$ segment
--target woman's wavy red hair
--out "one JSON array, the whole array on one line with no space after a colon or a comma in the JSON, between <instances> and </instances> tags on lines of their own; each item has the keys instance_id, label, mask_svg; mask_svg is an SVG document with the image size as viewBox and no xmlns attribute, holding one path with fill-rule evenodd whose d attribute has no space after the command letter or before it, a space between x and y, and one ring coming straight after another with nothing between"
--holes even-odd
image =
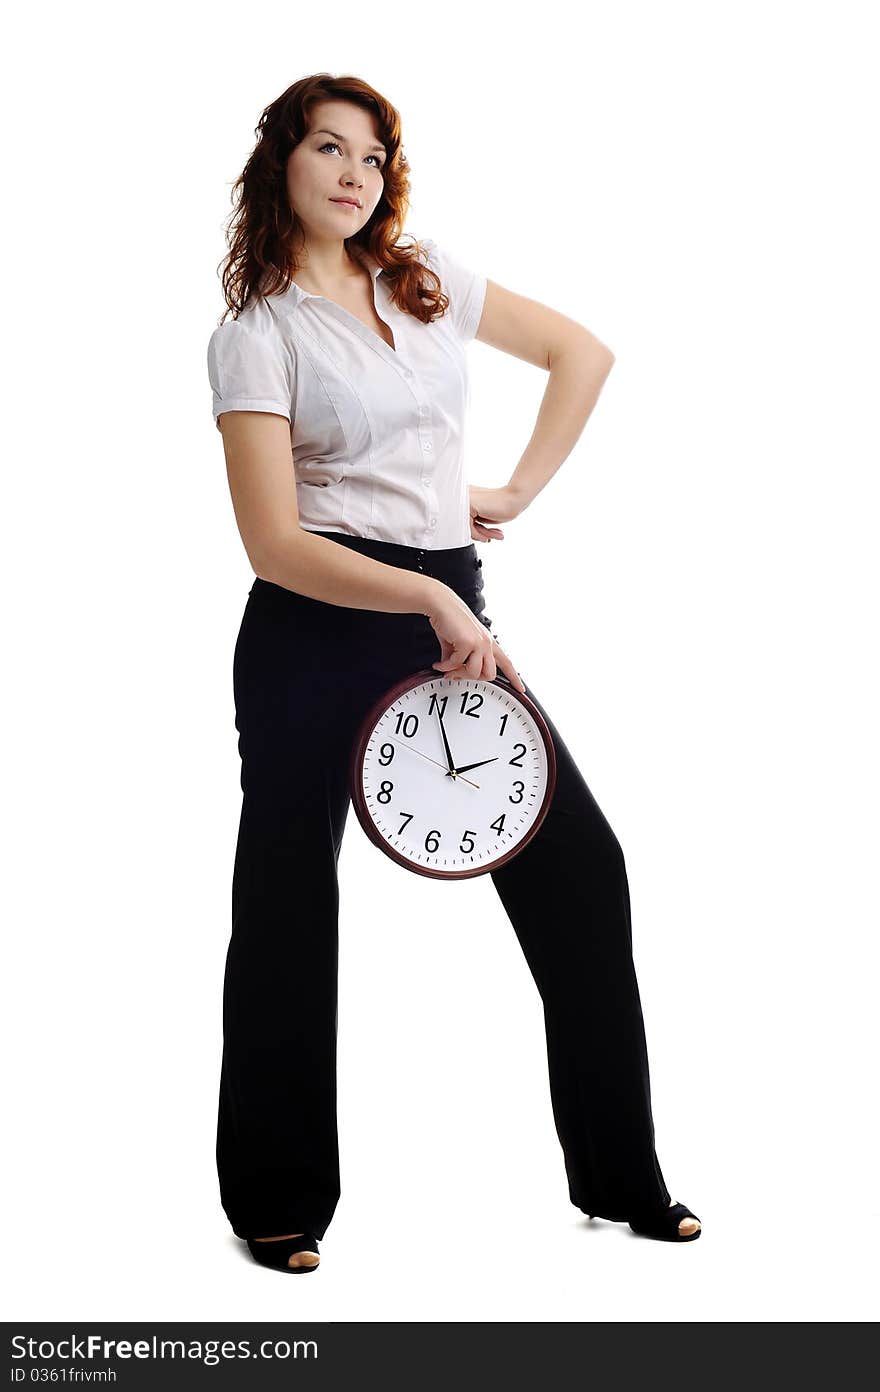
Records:
<instances>
[{"instance_id":1,"label":"woman's wavy red hair","mask_svg":"<svg viewBox=\"0 0 880 1392\"><path fill-rule=\"evenodd\" d=\"M336 99L352 102L374 114L386 152L383 193L369 222L346 242L350 246L361 247L374 257L387 273L391 296L396 307L426 323L445 314L449 303L438 278L420 259L421 246L415 238L409 246L397 245L409 207L410 186L409 167L401 142L401 119L395 107L367 83L356 77L318 73L296 81L264 110L256 128L257 142L232 190L233 212L225 229L229 252L222 262L222 284L227 306L220 322L231 312L235 319L252 297L286 292L298 267L293 244L301 241L301 225L290 206L286 188L286 166L291 151L309 133L311 109L317 102Z\"/></svg>"}]
</instances>

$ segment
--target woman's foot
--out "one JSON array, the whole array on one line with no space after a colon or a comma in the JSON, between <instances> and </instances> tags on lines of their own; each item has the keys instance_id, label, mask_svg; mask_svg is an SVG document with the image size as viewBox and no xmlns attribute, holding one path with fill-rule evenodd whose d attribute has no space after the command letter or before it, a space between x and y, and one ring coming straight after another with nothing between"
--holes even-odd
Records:
<instances>
[{"instance_id":1,"label":"woman's foot","mask_svg":"<svg viewBox=\"0 0 880 1392\"><path fill-rule=\"evenodd\" d=\"M295 1252L290 1256L287 1265L294 1269L313 1268L319 1264L320 1258L317 1253L309 1252ZM303 1233L294 1233L271 1238L255 1238L250 1240L256 1242L273 1242L303 1236Z\"/></svg>"},{"instance_id":2,"label":"woman's foot","mask_svg":"<svg viewBox=\"0 0 880 1392\"><path fill-rule=\"evenodd\" d=\"M701 1234L701 1223L697 1216L684 1205L671 1199L667 1209L650 1207L635 1214L628 1220L630 1228L637 1235L669 1241L683 1242L696 1240ZM590 1218L596 1215L588 1213Z\"/></svg>"},{"instance_id":3,"label":"woman's foot","mask_svg":"<svg viewBox=\"0 0 880 1392\"><path fill-rule=\"evenodd\" d=\"M692 1217L688 1218L683 1218L678 1225L678 1230L681 1235L685 1237L690 1236L701 1229L701 1223L696 1219ZM668 1207L674 1207L676 1201L671 1200Z\"/></svg>"}]
</instances>

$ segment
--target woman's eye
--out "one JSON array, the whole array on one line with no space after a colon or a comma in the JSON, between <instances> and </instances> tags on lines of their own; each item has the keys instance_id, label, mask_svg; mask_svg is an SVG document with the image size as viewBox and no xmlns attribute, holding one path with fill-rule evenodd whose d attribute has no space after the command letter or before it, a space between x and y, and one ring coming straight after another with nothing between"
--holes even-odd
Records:
<instances>
[{"instance_id":1,"label":"woman's eye","mask_svg":"<svg viewBox=\"0 0 880 1392\"><path fill-rule=\"evenodd\" d=\"M340 149L338 142L330 141L319 147L319 152L323 152L325 149L330 148ZM380 156L375 155L368 155L367 158L371 158L377 161L377 168L383 167L379 161Z\"/></svg>"}]
</instances>

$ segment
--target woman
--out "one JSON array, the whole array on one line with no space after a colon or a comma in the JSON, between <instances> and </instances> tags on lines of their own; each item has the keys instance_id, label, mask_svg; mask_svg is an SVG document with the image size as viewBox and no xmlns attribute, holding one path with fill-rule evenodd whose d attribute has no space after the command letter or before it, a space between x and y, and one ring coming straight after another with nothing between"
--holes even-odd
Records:
<instances>
[{"instance_id":1,"label":"woman","mask_svg":"<svg viewBox=\"0 0 880 1392\"><path fill-rule=\"evenodd\" d=\"M295 83L263 112L254 149L240 178L223 281L229 310L210 339L208 364L236 519L255 577L235 646L234 686L243 800L232 887L233 923L225 974L217 1160L224 1212L257 1261L281 1271L313 1271L340 1193L336 1120L337 864L348 807L348 758L360 721L378 696L407 674L431 667L452 677L505 678L534 701L547 721L556 747L557 785L546 819L529 845L491 876L543 998L552 1106L573 1203L588 1215L626 1222L639 1234L678 1242L699 1236L700 1220L671 1198L656 1158L644 1030L633 960L628 887L622 850L549 717L491 631L474 542L496 539L546 484L575 444L614 360L608 349L578 323L470 272L431 241L400 246L410 189L397 111L373 89L356 78L318 74ZM529 447L505 488L468 487L463 466L462 435L468 392L464 345L475 338L551 371L544 406Z\"/></svg>"}]
</instances>

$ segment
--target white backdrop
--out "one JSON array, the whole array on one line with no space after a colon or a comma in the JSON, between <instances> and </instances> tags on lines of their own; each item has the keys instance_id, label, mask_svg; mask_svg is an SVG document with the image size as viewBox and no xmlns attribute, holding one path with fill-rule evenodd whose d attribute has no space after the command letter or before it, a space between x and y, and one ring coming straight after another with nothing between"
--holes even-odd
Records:
<instances>
[{"instance_id":1,"label":"white backdrop","mask_svg":"<svg viewBox=\"0 0 880 1392\"><path fill-rule=\"evenodd\" d=\"M872 1318L873 1253L880 1238L872 1033L876 996L878 219L872 202L878 91L867 4L548 3L519 15L500 2L387 12L338 0L331 11L267 2L251 13L219 0L210 9L157 4L145 14L100 4L30 10L15 23L16 56L3 89L7 218L4 588L6 845L4 1033L11 1146L6 1147L8 1319L857 1320ZM490 879L443 886L393 867L350 817L340 867L339 1091L342 1194L316 1276L294 1284L255 1265L220 1210L214 1158L222 989L239 793L231 656L252 575L235 526L206 370L205 347L223 309L218 276L231 185L251 148L260 111L295 79L313 71L358 74L400 108L414 188L408 231L433 238L495 281L577 318L613 349L617 361L579 444L537 501L480 554L494 629L556 722L625 850L650 1058L658 1155L672 1193L703 1218L702 1239L678 1249L584 1217L571 1206L551 1115L540 999ZM472 483L503 484L527 444L546 381L544 372L474 342L468 450Z\"/></svg>"}]
</instances>

